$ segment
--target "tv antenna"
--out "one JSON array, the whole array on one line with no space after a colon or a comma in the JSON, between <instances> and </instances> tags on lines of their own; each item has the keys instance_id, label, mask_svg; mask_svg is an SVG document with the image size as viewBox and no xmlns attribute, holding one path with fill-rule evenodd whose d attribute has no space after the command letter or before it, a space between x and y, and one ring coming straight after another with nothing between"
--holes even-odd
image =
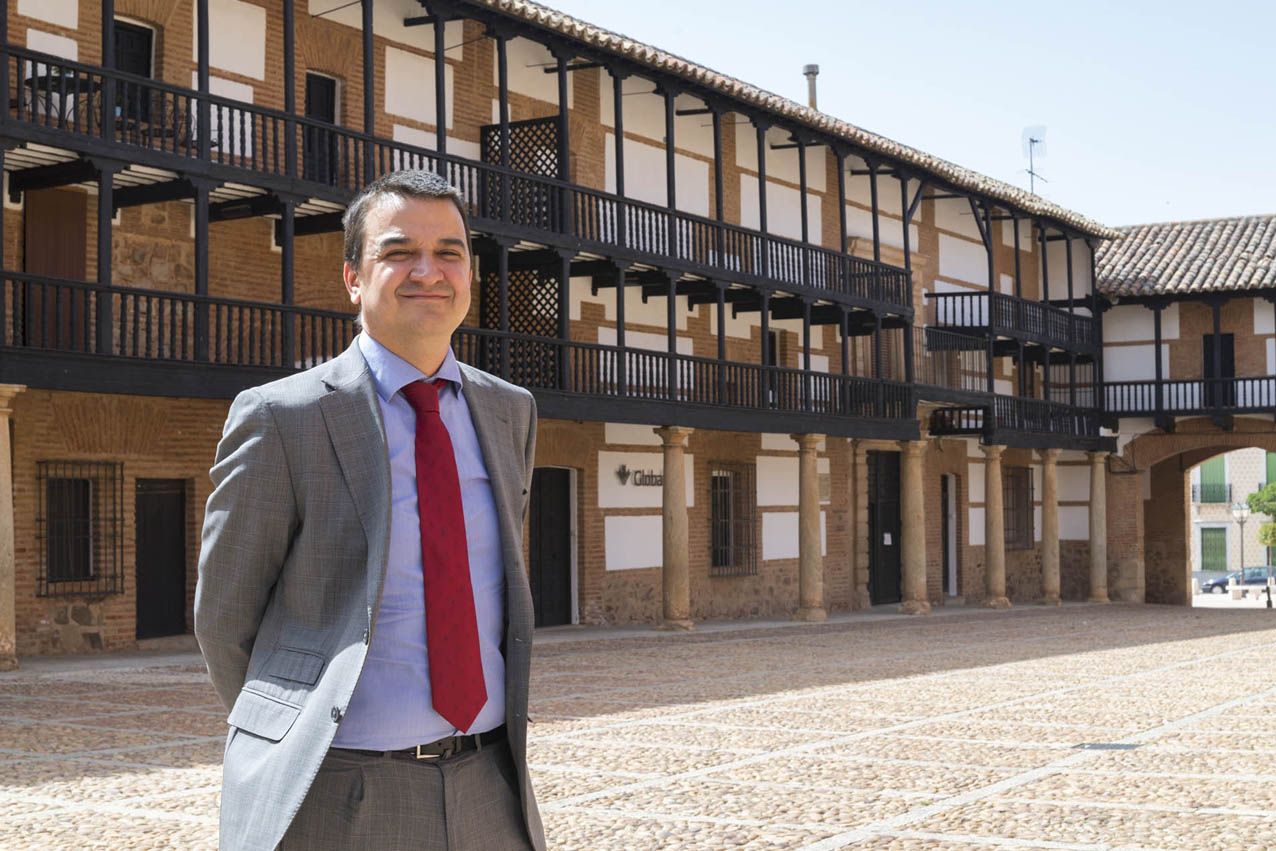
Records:
<instances>
[{"instance_id":1,"label":"tv antenna","mask_svg":"<svg viewBox=\"0 0 1276 851\"><path fill-rule=\"evenodd\" d=\"M1044 183L1049 181L1035 171L1035 158L1046 156L1046 145L1045 141L1046 131L1046 126L1031 126L1024 128L1022 135L1022 146L1024 155L1029 159L1029 166L1026 171L1030 177L1030 191L1035 195L1035 179L1041 179Z\"/></svg>"}]
</instances>

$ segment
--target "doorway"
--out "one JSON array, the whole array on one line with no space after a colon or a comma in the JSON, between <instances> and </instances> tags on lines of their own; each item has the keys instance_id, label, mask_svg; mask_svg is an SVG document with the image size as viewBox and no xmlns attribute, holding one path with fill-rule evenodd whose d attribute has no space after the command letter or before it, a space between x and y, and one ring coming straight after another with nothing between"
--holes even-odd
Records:
<instances>
[{"instance_id":1,"label":"doorway","mask_svg":"<svg viewBox=\"0 0 1276 851\"><path fill-rule=\"evenodd\" d=\"M957 523L956 476L944 473L941 477L941 535L942 575L945 595L953 597L959 596L957 568Z\"/></svg>"},{"instance_id":2,"label":"doorway","mask_svg":"<svg viewBox=\"0 0 1276 851\"><path fill-rule=\"evenodd\" d=\"M302 174L304 179L336 186L340 173L338 158L339 143L335 130L337 119L337 81L333 78L313 73L307 73L305 79L305 116L318 124L307 123L303 125L303 151Z\"/></svg>"},{"instance_id":3,"label":"doorway","mask_svg":"<svg viewBox=\"0 0 1276 851\"><path fill-rule=\"evenodd\" d=\"M901 530L900 501L900 476L899 451L869 451L867 455L868 481L869 569L868 591L871 605L900 602L901 598L901 568L899 539Z\"/></svg>"},{"instance_id":4,"label":"doorway","mask_svg":"<svg viewBox=\"0 0 1276 851\"><path fill-rule=\"evenodd\" d=\"M60 189L30 190L25 193L23 271L31 275L83 282L86 277L87 196L80 192ZM88 291L60 286L53 282L24 281L17 295L22 305L23 328L20 341L15 339L16 344L32 347L86 352L91 344L92 306Z\"/></svg>"},{"instance_id":5,"label":"doorway","mask_svg":"<svg viewBox=\"0 0 1276 851\"><path fill-rule=\"evenodd\" d=\"M1220 382L1216 385L1212 380L1215 375L1215 335L1207 334L1202 336L1203 360L1203 375L1205 379L1204 403L1207 407L1235 405L1236 388L1232 382ZM1234 334L1219 334L1219 362L1218 377L1223 380L1235 377Z\"/></svg>"},{"instance_id":6,"label":"doorway","mask_svg":"<svg viewBox=\"0 0 1276 851\"><path fill-rule=\"evenodd\" d=\"M575 471L567 468L538 467L534 470L529 512L529 577L535 612L534 626L538 627L564 625L579 622L575 604L576 594Z\"/></svg>"},{"instance_id":7,"label":"doorway","mask_svg":"<svg viewBox=\"0 0 1276 851\"><path fill-rule=\"evenodd\" d=\"M138 479L136 483L136 638L141 639L186 634L187 575L185 481L180 479Z\"/></svg>"}]
</instances>

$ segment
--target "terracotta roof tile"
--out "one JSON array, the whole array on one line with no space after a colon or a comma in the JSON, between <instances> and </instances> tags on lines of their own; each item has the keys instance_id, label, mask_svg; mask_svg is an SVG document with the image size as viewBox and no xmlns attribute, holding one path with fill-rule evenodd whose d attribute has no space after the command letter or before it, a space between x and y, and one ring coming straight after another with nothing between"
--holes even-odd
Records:
<instances>
[{"instance_id":1,"label":"terracotta roof tile","mask_svg":"<svg viewBox=\"0 0 1276 851\"><path fill-rule=\"evenodd\" d=\"M1268 215L1140 225L1117 229L1123 236L1118 240L1101 245L1096 256L1096 272L1099 290L1110 296L1125 296L1247 290L1276 287L1276 215Z\"/></svg>"},{"instance_id":2,"label":"terracotta roof tile","mask_svg":"<svg viewBox=\"0 0 1276 851\"><path fill-rule=\"evenodd\" d=\"M606 30L528 0L473 0L477 4L490 7L656 69L671 73L825 133L845 139L866 150L901 161L955 186L1014 206L1028 213L1051 218L1068 225L1085 234L1102 238L1115 238L1119 232L1089 218L1048 201L1017 187L961 167L942 159L855 126L831 116L645 44Z\"/></svg>"}]
</instances>

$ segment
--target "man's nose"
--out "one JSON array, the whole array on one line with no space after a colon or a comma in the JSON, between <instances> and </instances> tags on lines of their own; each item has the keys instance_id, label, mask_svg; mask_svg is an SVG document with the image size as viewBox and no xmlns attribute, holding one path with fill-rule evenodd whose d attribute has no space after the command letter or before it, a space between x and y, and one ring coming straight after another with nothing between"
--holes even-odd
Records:
<instances>
[{"instance_id":1,"label":"man's nose","mask_svg":"<svg viewBox=\"0 0 1276 851\"><path fill-rule=\"evenodd\" d=\"M429 280L437 277L439 270L439 265L432 260L429 256L423 254L417 258L409 272L410 276L414 279L425 280Z\"/></svg>"}]
</instances>

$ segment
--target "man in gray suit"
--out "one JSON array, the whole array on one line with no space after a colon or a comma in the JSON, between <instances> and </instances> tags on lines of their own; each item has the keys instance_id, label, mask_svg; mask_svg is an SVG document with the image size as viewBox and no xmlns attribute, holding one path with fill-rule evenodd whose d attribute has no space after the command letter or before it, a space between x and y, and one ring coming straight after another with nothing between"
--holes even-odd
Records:
<instances>
[{"instance_id":1,"label":"man in gray suit","mask_svg":"<svg viewBox=\"0 0 1276 851\"><path fill-rule=\"evenodd\" d=\"M211 475L215 486L207 504L195 605L195 630L216 690L229 712L221 810L221 845L230 849L430 849L498 851L546 847L525 761L532 606L522 555L522 533L533 466L536 414L531 394L454 360L449 340L469 309L472 266L464 204L456 190L434 174L404 171L378 179L352 202L345 216L345 283L364 330L341 356L312 370L239 394L229 412Z\"/></svg>"}]
</instances>

